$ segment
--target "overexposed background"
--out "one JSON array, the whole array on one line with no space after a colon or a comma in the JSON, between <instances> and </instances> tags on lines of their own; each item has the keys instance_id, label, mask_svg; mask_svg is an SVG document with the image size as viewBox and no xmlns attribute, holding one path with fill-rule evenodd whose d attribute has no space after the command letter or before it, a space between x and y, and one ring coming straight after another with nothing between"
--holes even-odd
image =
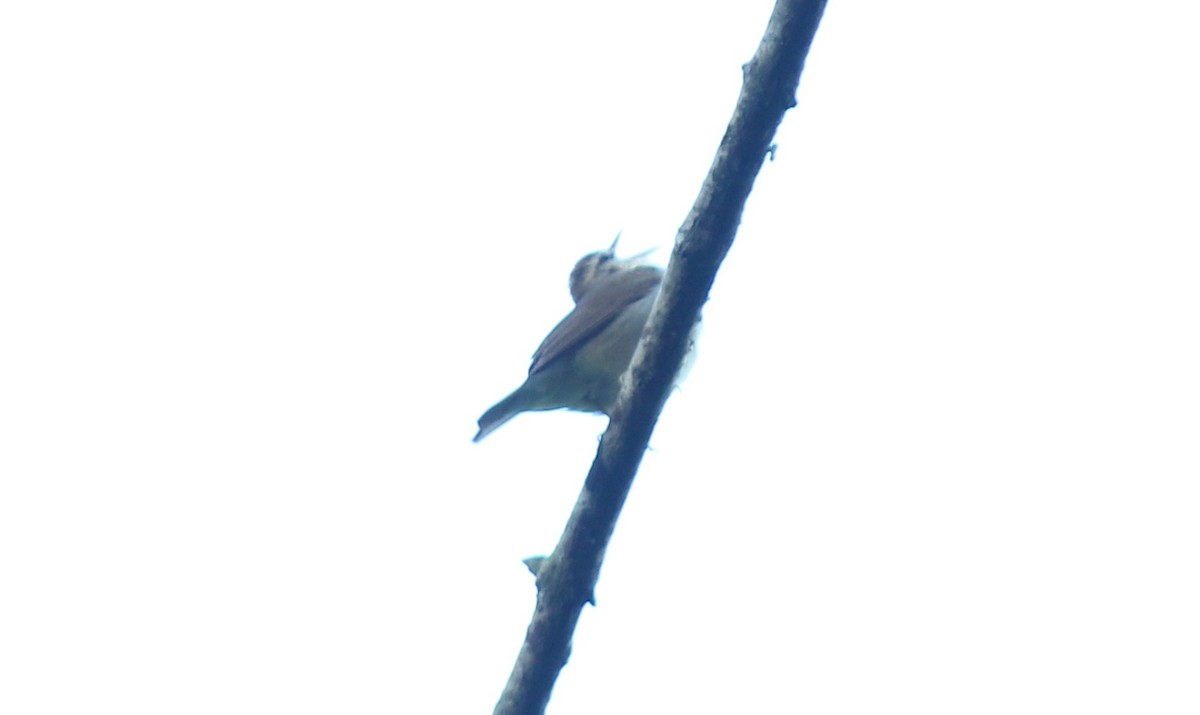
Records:
<instances>
[{"instance_id":1,"label":"overexposed background","mask_svg":"<svg viewBox=\"0 0 1200 715\"><path fill-rule=\"evenodd\" d=\"M570 306L565 280L574 260L623 232L623 254L656 247L663 262L715 151L772 2L289 3L246 0L235 3L6 3L0 15L0 713L490 713L533 611L534 582L519 560L553 548L593 456L604 418L570 413L524 414L477 446L470 442L479 413L522 381L532 349ZM1200 382L1199 49L1183 4L897 2L831 2L790 111L710 299L696 367L664 412L549 710L562 715L643 712L880 713L1196 712L1200 705Z\"/></svg>"}]
</instances>

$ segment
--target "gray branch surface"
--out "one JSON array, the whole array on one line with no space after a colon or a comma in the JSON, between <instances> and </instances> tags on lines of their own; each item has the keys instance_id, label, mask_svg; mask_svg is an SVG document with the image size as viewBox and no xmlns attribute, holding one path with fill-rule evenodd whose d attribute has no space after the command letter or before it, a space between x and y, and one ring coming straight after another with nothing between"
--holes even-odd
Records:
<instances>
[{"instance_id":1,"label":"gray branch surface","mask_svg":"<svg viewBox=\"0 0 1200 715\"><path fill-rule=\"evenodd\" d=\"M690 336L722 261L733 242L747 198L785 112L795 105L795 94L803 64L826 4L825 0L778 0L756 54L744 68L744 82L734 113L695 204L680 229L659 296L625 380L613 414L583 488L556 549L537 571L538 596L535 611L510 678L494 711L494 715L539 715L545 711L554 683L568 657L573 633L584 605L591 603L603 556L653 430L689 345Z\"/></svg>"}]
</instances>

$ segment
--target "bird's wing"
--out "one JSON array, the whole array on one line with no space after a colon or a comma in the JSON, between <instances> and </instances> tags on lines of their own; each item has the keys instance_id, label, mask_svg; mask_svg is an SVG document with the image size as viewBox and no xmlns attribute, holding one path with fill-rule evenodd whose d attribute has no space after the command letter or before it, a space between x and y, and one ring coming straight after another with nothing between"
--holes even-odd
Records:
<instances>
[{"instance_id":1,"label":"bird's wing","mask_svg":"<svg viewBox=\"0 0 1200 715\"><path fill-rule=\"evenodd\" d=\"M595 285L582 295L574 308L547 336L534 354L529 374L536 373L561 356L570 352L602 330L626 307L649 294L659 286L663 275L661 270L652 266L644 266L598 279Z\"/></svg>"}]
</instances>

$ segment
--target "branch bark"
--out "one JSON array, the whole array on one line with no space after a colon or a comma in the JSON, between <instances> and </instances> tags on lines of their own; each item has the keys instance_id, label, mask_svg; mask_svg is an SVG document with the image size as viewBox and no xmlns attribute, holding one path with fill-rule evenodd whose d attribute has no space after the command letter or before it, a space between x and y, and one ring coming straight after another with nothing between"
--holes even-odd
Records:
<instances>
[{"instance_id":1,"label":"branch bark","mask_svg":"<svg viewBox=\"0 0 1200 715\"><path fill-rule=\"evenodd\" d=\"M572 635L584 605L591 601L606 548L648 442L689 346L690 336L719 268L735 237L746 200L785 112L795 105L795 93L806 55L826 4L825 0L778 0L759 47L744 69L744 82L734 113L697 199L678 234L659 297L623 383L621 393L581 493L558 545L537 572L538 597L534 615L510 678L493 715L537 715L544 712L557 676L568 657Z\"/></svg>"}]
</instances>

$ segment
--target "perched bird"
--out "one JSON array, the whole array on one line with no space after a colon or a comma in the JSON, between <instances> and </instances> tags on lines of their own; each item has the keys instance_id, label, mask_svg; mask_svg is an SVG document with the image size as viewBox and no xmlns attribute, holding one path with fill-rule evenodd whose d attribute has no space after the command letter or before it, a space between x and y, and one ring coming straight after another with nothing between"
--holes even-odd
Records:
<instances>
[{"instance_id":1,"label":"perched bird","mask_svg":"<svg viewBox=\"0 0 1200 715\"><path fill-rule=\"evenodd\" d=\"M568 287L576 306L545 338L534 354L528 376L522 385L483 414L474 441L478 442L520 412L566 408L581 411L610 414L618 396L621 376L628 367L661 285L663 270L639 261L645 254L626 259L617 259L615 241L608 250L591 253L579 260L572 271Z\"/></svg>"}]
</instances>

